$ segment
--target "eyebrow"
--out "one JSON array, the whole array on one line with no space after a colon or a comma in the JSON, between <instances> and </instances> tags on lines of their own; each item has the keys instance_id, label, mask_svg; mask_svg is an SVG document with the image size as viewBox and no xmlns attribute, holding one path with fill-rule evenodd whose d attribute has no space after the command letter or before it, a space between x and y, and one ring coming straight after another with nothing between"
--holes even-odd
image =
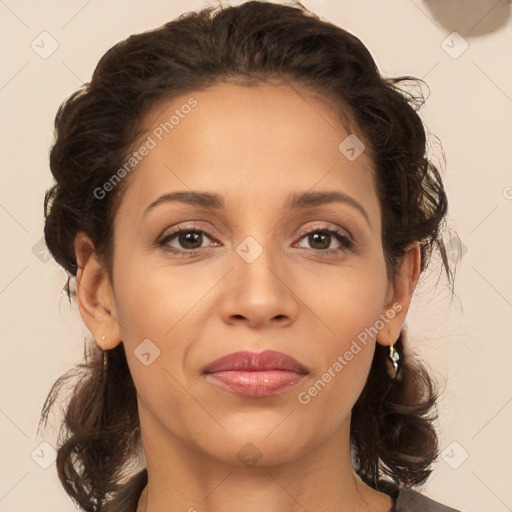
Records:
<instances>
[{"instance_id":1,"label":"eyebrow","mask_svg":"<svg viewBox=\"0 0 512 512\"><path fill-rule=\"evenodd\" d=\"M287 209L302 209L334 203L340 203L349 205L361 213L370 226L369 216L362 205L353 198L345 193L340 191L318 191L314 192L290 193L284 207ZM223 196L216 193L193 191L178 191L170 193L164 194L151 203L144 211L144 215L159 205L170 202L179 202L195 206L217 209L221 209L225 208L225 202Z\"/></svg>"}]
</instances>

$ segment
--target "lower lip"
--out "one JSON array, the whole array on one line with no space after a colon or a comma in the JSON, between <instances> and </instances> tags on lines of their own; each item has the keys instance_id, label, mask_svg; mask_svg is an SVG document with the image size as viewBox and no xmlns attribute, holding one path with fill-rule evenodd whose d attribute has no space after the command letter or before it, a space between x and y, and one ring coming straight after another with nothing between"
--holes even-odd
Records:
<instances>
[{"instance_id":1,"label":"lower lip","mask_svg":"<svg viewBox=\"0 0 512 512\"><path fill-rule=\"evenodd\" d=\"M257 397L262 397L274 395L294 385L304 378L305 374L299 374L291 371L275 370L270 371L224 371L207 374L206 377L208 381L222 388L244 396Z\"/></svg>"}]
</instances>

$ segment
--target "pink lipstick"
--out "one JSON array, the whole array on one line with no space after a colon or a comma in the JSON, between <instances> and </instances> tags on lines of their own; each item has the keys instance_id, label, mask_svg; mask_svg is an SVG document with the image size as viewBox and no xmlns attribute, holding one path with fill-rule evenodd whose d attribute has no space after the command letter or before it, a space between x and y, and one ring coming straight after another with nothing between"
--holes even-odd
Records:
<instances>
[{"instance_id":1,"label":"pink lipstick","mask_svg":"<svg viewBox=\"0 0 512 512\"><path fill-rule=\"evenodd\" d=\"M310 372L304 365L292 357L280 352L267 350L260 353L242 351L233 353L215 360L204 367L203 371L208 381L224 389L241 395L253 397L263 397L276 394L294 385L304 378Z\"/></svg>"}]
</instances>

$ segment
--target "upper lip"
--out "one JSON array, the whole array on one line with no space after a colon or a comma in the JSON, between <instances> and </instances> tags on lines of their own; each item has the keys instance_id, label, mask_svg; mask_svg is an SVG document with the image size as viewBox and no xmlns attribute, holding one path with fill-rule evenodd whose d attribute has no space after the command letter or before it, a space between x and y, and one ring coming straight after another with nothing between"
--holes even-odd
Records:
<instances>
[{"instance_id":1,"label":"upper lip","mask_svg":"<svg viewBox=\"0 0 512 512\"><path fill-rule=\"evenodd\" d=\"M203 370L204 373L211 373L223 371L253 371L282 370L295 372L301 374L309 374L308 370L304 365L294 358L284 353L270 350L266 350L260 353L245 351L241 351L232 353L217 359L206 365Z\"/></svg>"}]
</instances>

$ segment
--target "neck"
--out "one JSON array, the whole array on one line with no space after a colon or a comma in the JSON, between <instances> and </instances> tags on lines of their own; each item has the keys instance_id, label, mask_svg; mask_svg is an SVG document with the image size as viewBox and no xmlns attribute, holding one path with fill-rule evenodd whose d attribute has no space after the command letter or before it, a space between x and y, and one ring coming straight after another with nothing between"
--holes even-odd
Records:
<instances>
[{"instance_id":1,"label":"neck","mask_svg":"<svg viewBox=\"0 0 512 512\"><path fill-rule=\"evenodd\" d=\"M137 512L153 512L164 510L171 512L217 512L242 509L247 512L259 512L262 508L267 512L302 512L306 510L310 512L387 512L393 505L390 497L369 487L354 473L350 463L349 420L335 435L295 458L278 464L257 464L249 466L235 460L226 462L189 446L165 432L154 430L145 438L142 430L148 473L148 484L140 496Z\"/></svg>"}]
</instances>

